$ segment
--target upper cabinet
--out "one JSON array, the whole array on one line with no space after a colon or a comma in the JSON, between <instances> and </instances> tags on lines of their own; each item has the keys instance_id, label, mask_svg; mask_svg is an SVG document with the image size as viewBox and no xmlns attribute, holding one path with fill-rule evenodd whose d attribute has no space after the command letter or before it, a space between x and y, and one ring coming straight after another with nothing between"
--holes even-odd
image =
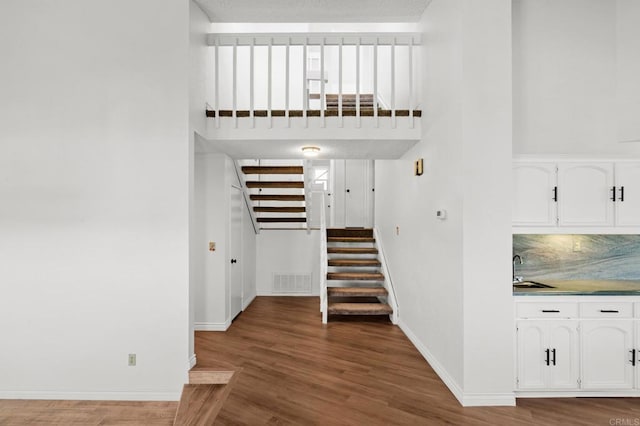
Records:
<instances>
[{"instance_id":1,"label":"upper cabinet","mask_svg":"<svg viewBox=\"0 0 640 426\"><path fill-rule=\"evenodd\" d=\"M585 227L640 226L640 162L545 162L515 161L513 167L514 192L512 199L513 225L525 227Z\"/></svg>"},{"instance_id":2,"label":"upper cabinet","mask_svg":"<svg viewBox=\"0 0 640 426\"><path fill-rule=\"evenodd\" d=\"M559 163L558 168L558 225L563 226L610 226L614 224L614 203L612 202L614 181L614 163Z\"/></svg>"},{"instance_id":3,"label":"upper cabinet","mask_svg":"<svg viewBox=\"0 0 640 426\"><path fill-rule=\"evenodd\" d=\"M556 175L557 167L555 163L536 163L516 162L513 166L513 180L515 188L512 201L513 224L519 226L555 226L557 219L557 179Z\"/></svg>"}]
</instances>

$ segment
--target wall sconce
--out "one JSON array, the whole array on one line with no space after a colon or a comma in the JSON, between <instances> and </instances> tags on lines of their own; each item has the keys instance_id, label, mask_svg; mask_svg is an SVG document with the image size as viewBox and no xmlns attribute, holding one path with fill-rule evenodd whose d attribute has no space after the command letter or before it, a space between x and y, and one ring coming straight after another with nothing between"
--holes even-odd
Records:
<instances>
[{"instance_id":1,"label":"wall sconce","mask_svg":"<svg viewBox=\"0 0 640 426\"><path fill-rule=\"evenodd\" d=\"M414 166L415 175L417 176L421 176L423 173L423 159L421 158L417 160L416 159Z\"/></svg>"}]
</instances>

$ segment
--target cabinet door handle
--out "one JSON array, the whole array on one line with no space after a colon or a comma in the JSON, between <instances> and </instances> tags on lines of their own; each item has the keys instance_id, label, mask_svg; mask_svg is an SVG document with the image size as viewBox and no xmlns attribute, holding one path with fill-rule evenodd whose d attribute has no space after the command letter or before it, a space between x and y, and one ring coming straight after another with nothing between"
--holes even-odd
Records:
<instances>
[{"instance_id":1,"label":"cabinet door handle","mask_svg":"<svg viewBox=\"0 0 640 426\"><path fill-rule=\"evenodd\" d=\"M620 202L624 202L624 186L620 186L620 196L619 200Z\"/></svg>"},{"instance_id":2,"label":"cabinet door handle","mask_svg":"<svg viewBox=\"0 0 640 426\"><path fill-rule=\"evenodd\" d=\"M551 350L552 354L552 363L555 367L556 363L556 350L555 348Z\"/></svg>"},{"instance_id":3,"label":"cabinet door handle","mask_svg":"<svg viewBox=\"0 0 640 426\"><path fill-rule=\"evenodd\" d=\"M230 263L233 264L237 263L237 260L235 259L231 259Z\"/></svg>"},{"instance_id":4,"label":"cabinet door handle","mask_svg":"<svg viewBox=\"0 0 640 426\"><path fill-rule=\"evenodd\" d=\"M607 310L601 309L600 312L603 313L619 313L619 311L617 310Z\"/></svg>"},{"instance_id":5,"label":"cabinet door handle","mask_svg":"<svg viewBox=\"0 0 640 426\"><path fill-rule=\"evenodd\" d=\"M553 189L553 201L556 202L558 201L558 188L556 185Z\"/></svg>"},{"instance_id":6,"label":"cabinet door handle","mask_svg":"<svg viewBox=\"0 0 640 426\"><path fill-rule=\"evenodd\" d=\"M612 189L612 195L611 199L614 203L616 200L616 186L613 186Z\"/></svg>"},{"instance_id":7,"label":"cabinet door handle","mask_svg":"<svg viewBox=\"0 0 640 426\"><path fill-rule=\"evenodd\" d=\"M636 353L635 349L633 349L629 351L631 354L631 359L630 361L633 367L634 366L636 365Z\"/></svg>"},{"instance_id":8,"label":"cabinet door handle","mask_svg":"<svg viewBox=\"0 0 640 426\"><path fill-rule=\"evenodd\" d=\"M540 312L545 313L558 313L561 311L557 310L550 309L548 310L544 310L544 309Z\"/></svg>"},{"instance_id":9,"label":"cabinet door handle","mask_svg":"<svg viewBox=\"0 0 640 426\"><path fill-rule=\"evenodd\" d=\"M545 350L546 356L545 362L548 367L550 364L550 349L547 349Z\"/></svg>"}]
</instances>

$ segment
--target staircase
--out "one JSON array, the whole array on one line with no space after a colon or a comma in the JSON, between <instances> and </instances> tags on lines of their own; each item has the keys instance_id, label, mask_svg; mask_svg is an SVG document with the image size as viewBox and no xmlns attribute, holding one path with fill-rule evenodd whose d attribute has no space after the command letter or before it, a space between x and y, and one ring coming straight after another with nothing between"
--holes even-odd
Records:
<instances>
[{"instance_id":1,"label":"staircase","mask_svg":"<svg viewBox=\"0 0 640 426\"><path fill-rule=\"evenodd\" d=\"M388 288L389 283L382 271L383 265L380 259L380 253L374 235L374 230L361 228L355 229L342 229L328 228L326 232L327 268L326 279L326 296L327 300L326 313L322 318L325 323L328 315L389 315L395 324L394 310L388 301L390 300Z\"/></svg>"},{"instance_id":2,"label":"staircase","mask_svg":"<svg viewBox=\"0 0 640 426\"><path fill-rule=\"evenodd\" d=\"M299 229L305 227L307 221L305 197L304 170L300 161L291 160L290 164L283 165L276 161L263 160L263 161L246 162L240 167L244 177L244 184L250 193L249 197L252 204L252 209L260 229Z\"/></svg>"}]
</instances>

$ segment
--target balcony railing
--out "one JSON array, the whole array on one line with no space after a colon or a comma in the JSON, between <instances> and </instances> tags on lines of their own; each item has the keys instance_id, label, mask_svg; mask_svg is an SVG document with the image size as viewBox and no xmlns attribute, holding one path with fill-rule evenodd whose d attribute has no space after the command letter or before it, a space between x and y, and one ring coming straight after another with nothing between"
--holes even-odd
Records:
<instances>
[{"instance_id":1,"label":"balcony railing","mask_svg":"<svg viewBox=\"0 0 640 426\"><path fill-rule=\"evenodd\" d=\"M421 117L419 100L415 95L419 81L417 56L421 42L420 33L287 33L233 34L209 34L208 43L213 48L214 76L214 105L207 108L207 116L215 118L216 128L220 127L221 118L230 117L237 128L239 118L248 118L251 127L255 127L256 118L266 119L268 127L273 127L273 117L284 117L287 127L291 127L291 119L298 117L308 126L310 116L319 118L321 127L326 127L327 117L336 117L338 127L344 127L344 117L355 117L355 126L360 128L362 117L371 117L377 127L381 118L391 120L391 127L396 127L398 117L402 117L410 128L414 127L415 117Z\"/></svg>"}]
</instances>

